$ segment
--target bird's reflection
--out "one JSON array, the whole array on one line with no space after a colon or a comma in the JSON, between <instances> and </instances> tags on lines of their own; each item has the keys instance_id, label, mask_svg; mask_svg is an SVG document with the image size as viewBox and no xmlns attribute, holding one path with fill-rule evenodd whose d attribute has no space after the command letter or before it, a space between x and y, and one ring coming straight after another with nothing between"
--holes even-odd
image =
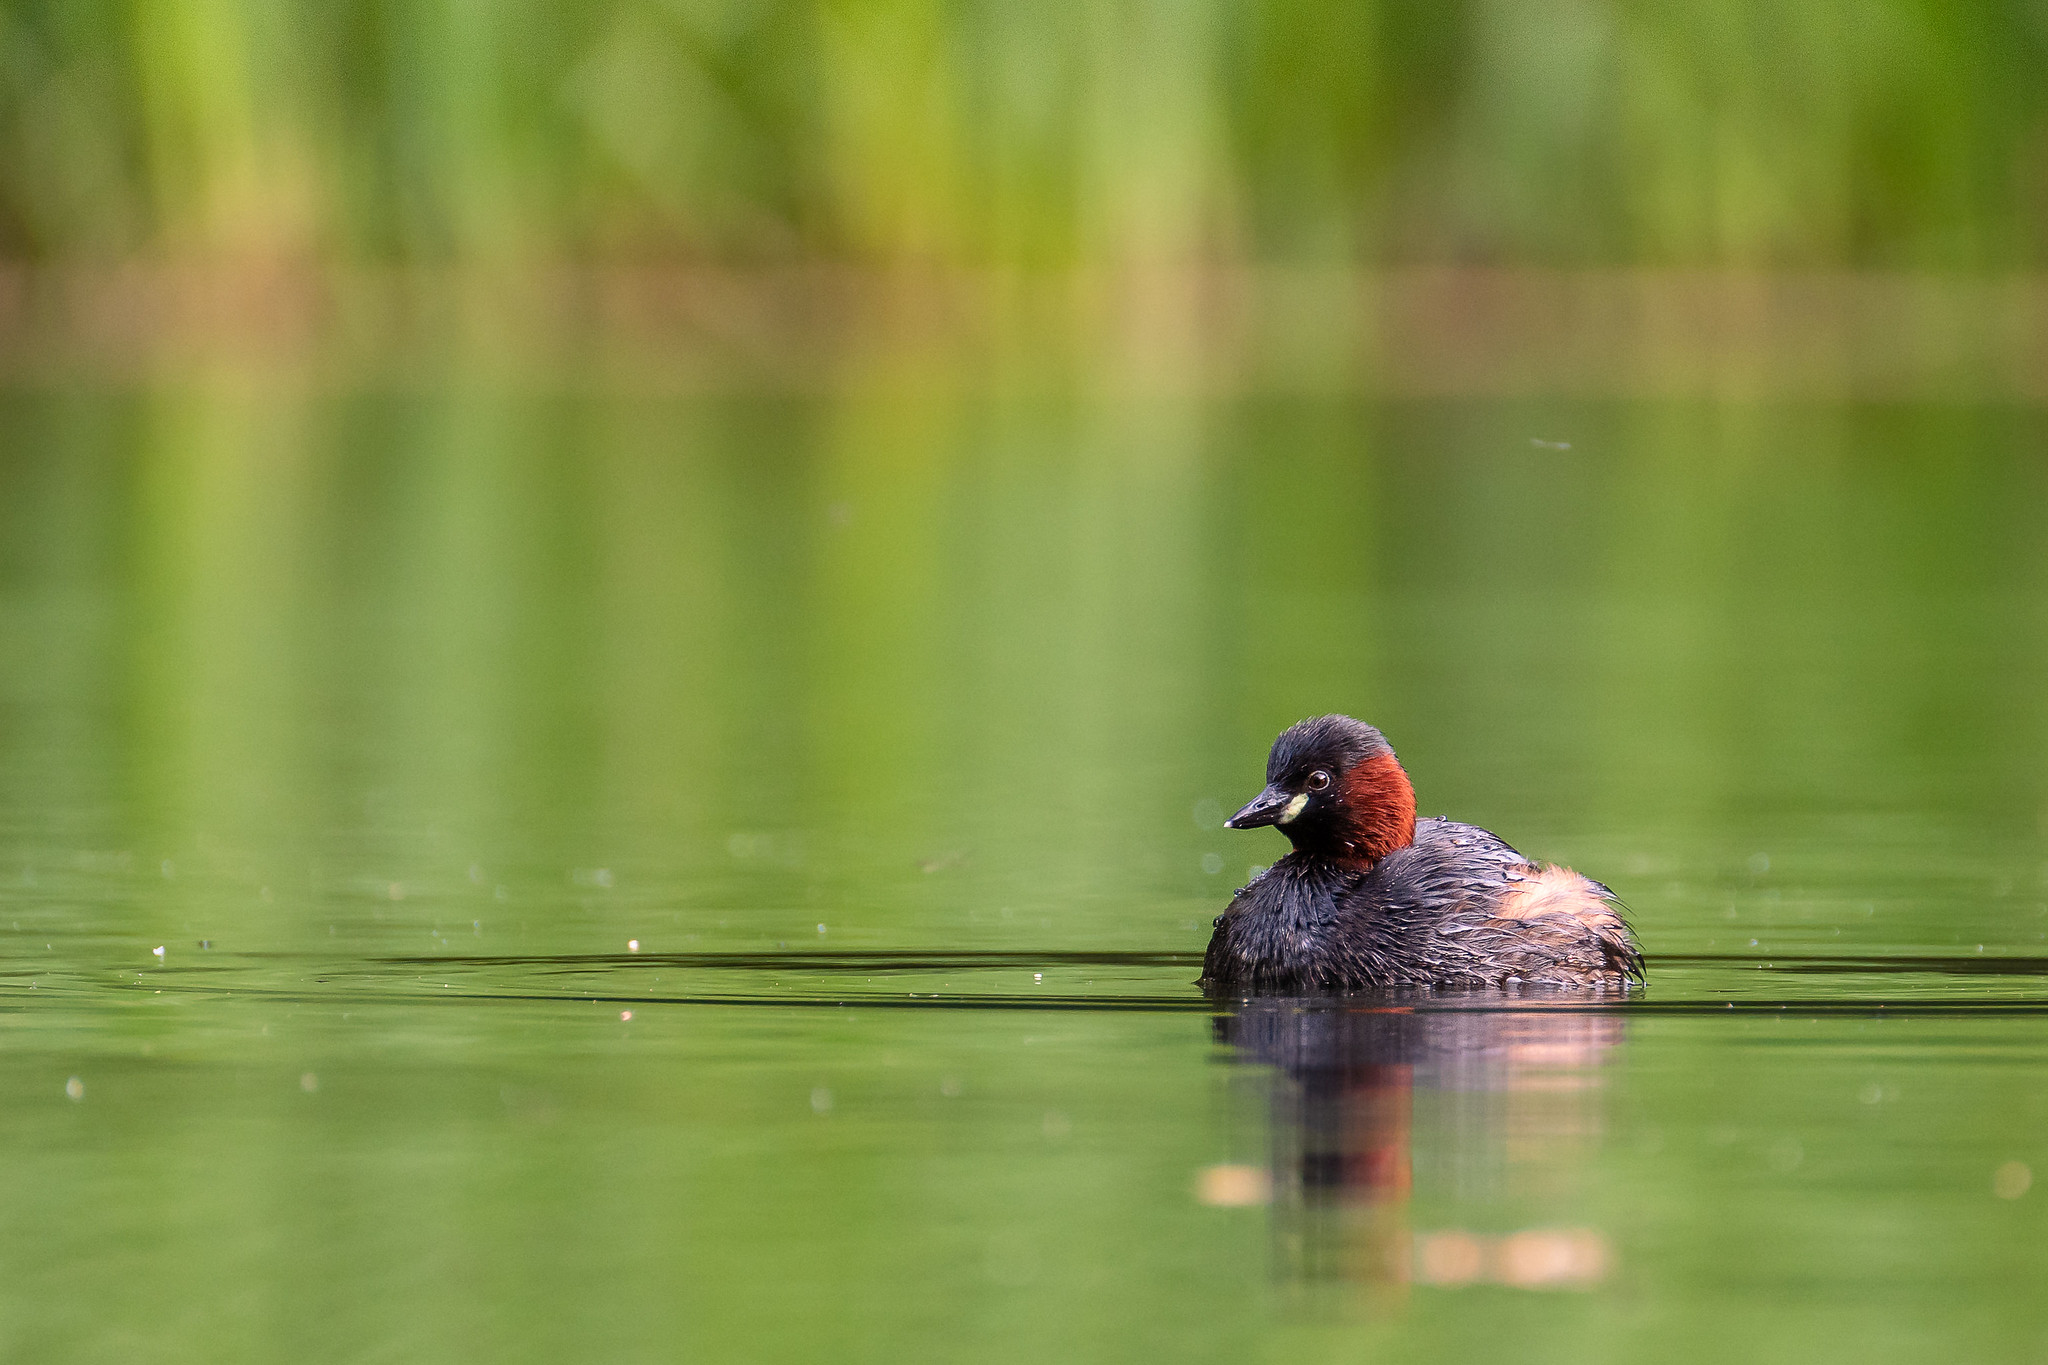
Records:
<instances>
[{"instance_id":1,"label":"bird's reflection","mask_svg":"<svg viewBox=\"0 0 2048 1365\"><path fill-rule=\"evenodd\" d=\"M1199 1197L1217 1205L1271 1203L1276 1263L1283 1280L1301 1285L1334 1283L1399 1295L1412 1283L1448 1286L1487 1283L1534 1289L1584 1288L1601 1281L1612 1267L1609 1240L1587 1220L1583 1195L1603 1122L1603 1071L1625 1036L1620 1015L1536 1001L1500 1009L1331 998L1232 1000L1214 1022L1217 1036L1258 1085L1269 1088L1266 1160L1218 1164L1200 1173Z\"/></svg>"}]
</instances>

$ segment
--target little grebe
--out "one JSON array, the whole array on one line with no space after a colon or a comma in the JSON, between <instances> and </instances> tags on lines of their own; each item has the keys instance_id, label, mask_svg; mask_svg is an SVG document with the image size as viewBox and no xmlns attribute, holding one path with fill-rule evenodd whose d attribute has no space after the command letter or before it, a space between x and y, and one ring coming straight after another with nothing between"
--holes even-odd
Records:
<instances>
[{"instance_id":1,"label":"little grebe","mask_svg":"<svg viewBox=\"0 0 2048 1365\"><path fill-rule=\"evenodd\" d=\"M1204 965L1204 984L1284 990L1531 986L1622 989L1643 979L1641 955L1609 889L1565 867L1533 864L1487 830L1441 818L1416 821L1413 787L1381 732L1353 718L1333 715L1303 721L1279 735L1268 758L1266 790L1225 823L1234 830L1276 824L1294 849L1240 890L1216 923Z\"/></svg>"}]
</instances>

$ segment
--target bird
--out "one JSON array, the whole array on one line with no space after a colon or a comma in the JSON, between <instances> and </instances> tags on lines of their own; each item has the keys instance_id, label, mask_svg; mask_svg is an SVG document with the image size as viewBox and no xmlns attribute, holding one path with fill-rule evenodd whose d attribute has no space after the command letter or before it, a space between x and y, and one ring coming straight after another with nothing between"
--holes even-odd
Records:
<instances>
[{"instance_id":1,"label":"bird","mask_svg":"<svg viewBox=\"0 0 2048 1365\"><path fill-rule=\"evenodd\" d=\"M1415 789L1383 733L1350 716L1325 714L1285 729L1269 751L1265 789L1224 823L1231 830L1275 826L1292 842L1292 850L1248 882L1216 920L1204 961L1203 986L1268 992L1375 991L1414 988L1489 989L1558 988L1623 993L1644 982L1643 958L1618 898L1607 887L1566 867L1532 862L1488 830L1441 817L1416 820Z\"/></svg>"}]
</instances>

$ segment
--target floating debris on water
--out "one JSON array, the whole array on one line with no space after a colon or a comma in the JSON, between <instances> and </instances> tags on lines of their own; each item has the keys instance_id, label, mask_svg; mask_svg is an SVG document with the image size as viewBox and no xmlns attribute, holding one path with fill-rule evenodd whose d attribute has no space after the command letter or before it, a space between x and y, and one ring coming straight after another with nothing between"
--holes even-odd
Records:
<instances>
[{"instance_id":1,"label":"floating debris on water","mask_svg":"<svg viewBox=\"0 0 2048 1365\"><path fill-rule=\"evenodd\" d=\"M72 1076L67 1081L64 1088L67 1096L74 1101L82 1101L85 1094L85 1085L80 1077Z\"/></svg>"},{"instance_id":2,"label":"floating debris on water","mask_svg":"<svg viewBox=\"0 0 2048 1365\"><path fill-rule=\"evenodd\" d=\"M1198 1175L1196 1192L1199 1202L1214 1207L1247 1207L1269 1203L1272 1197L1272 1183L1270 1173L1261 1167L1241 1164L1221 1164L1204 1168Z\"/></svg>"},{"instance_id":3,"label":"floating debris on water","mask_svg":"<svg viewBox=\"0 0 2048 1365\"><path fill-rule=\"evenodd\" d=\"M1997 1197L2008 1200L2018 1199L2029 1191L2032 1181L2031 1170L2025 1163L2016 1160L2006 1162L1997 1168L1993 1175L1992 1184L1993 1192Z\"/></svg>"},{"instance_id":4,"label":"floating debris on water","mask_svg":"<svg viewBox=\"0 0 2048 1365\"><path fill-rule=\"evenodd\" d=\"M316 1073L306 1072L299 1077L299 1086L303 1093L316 1093L319 1087L319 1081Z\"/></svg>"},{"instance_id":5,"label":"floating debris on water","mask_svg":"<svg viewBox=\"0 0 2048 1365\"><path fill-rule=\"evenodd\" d=\"M1415 1245L1415 1274L1418 1282L1443 1288L1488 1283L1526 1289L1569 1289L1589 1287L1606 1278L1611 1259L1606 1237L1590 1229L1532 1229L1495 1238L1456 1230L1418 1234Z\"/></svg>"},{"instance_id":6,"label":"floating debris on water","mask_svg":"<svg viewBox=\"0 0 2048 1365\"><path fill-rule=\"evenodd\" d=\"M822 1087L812 1089L810 1096L810 1105L814 1113L822 1115L831 1111L834 1103L834 1098L830 1089Z\"/></svg>"}]
</instances>

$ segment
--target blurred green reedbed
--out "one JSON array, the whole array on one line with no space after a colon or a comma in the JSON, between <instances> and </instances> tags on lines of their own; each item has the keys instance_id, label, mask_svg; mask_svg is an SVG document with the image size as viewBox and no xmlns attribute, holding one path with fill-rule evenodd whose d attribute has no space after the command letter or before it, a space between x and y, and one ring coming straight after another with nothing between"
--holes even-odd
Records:
<instances>
[{"instance_id":1,"label":"blurred green reedbed","mask_svg":"<svg viewBox=\"0 0 2048 1365\"><path fill-rule=\"evenodd\" d=\"M664 259L1034 266L1211 260L1885 267L1968 271L2042 267L2048 17L2024 0L1951 7L1908 0L1701 0L1656 6L1620 0L1359 0L1109 0L1021 6L962 0L907 5L838 0L506 0L498 3L175 0L15 0L0 19L0 259L97 263L155 257L281 261Z\"/></svg>"},{"instance_id":2,"label":"blurred green reedbed","mask_svg":"<svg viewBox=\"0 0 2048 1365\"><path fill-rule=\"evenodd\" d=\"M10 1248L0 1255L0 1351L31 1360L1311 1359L1917 1359L1938 1345L1980 1359L2030 1358L2048 1344L2041 1296L2048 944L2048 488L2041 413L2019 406L1009 396L847 388L817 397L535 396L486 383L311 394L224 376L123 390L11 389L0 409L0 908ZM1282 724L1330 708L1370 717L1397 743L1429 812L1451 812L1609 881L1628 899L1654 965L1648 997L1625 1011L1245 1007L1213 1016L1192 985L1210 917L1279 840L1220 830Z\"/></svg>"}]
</instances>

